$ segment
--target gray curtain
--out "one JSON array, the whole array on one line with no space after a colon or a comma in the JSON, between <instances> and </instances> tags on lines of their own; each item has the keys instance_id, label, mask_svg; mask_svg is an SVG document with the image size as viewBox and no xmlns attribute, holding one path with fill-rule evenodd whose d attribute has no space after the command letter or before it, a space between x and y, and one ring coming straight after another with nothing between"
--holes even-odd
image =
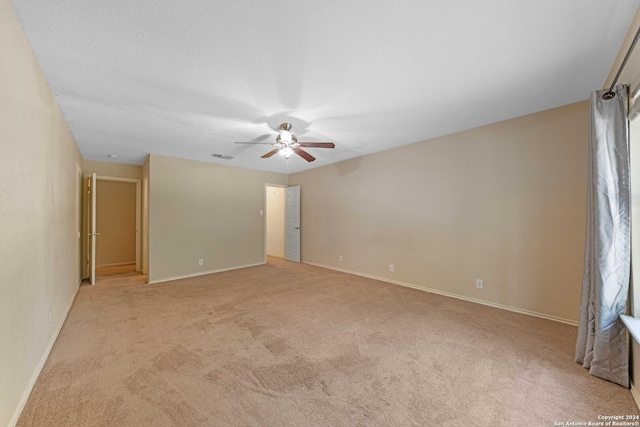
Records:
<instances>
[{"instance_id":1,"label":"gray curtain","mask_svg":"<svg viewBox=\"0 0 640 427\"><path fill-rule=\"evenodd\" d=\"M585 251L585 262L580 319L576 349L576 362L581 363L593 375L629 388L628 364L629 360L629 346L626 330L618 316L626 312L628 290L630 277L631 246L630 237L630 191L628 125L627 117L628 99L626 84L614 88L615 97L608 99L602 99L603 90L594 92L591 97L591 126L588 172L587 215Z\"/></svg>"}]
</instances>

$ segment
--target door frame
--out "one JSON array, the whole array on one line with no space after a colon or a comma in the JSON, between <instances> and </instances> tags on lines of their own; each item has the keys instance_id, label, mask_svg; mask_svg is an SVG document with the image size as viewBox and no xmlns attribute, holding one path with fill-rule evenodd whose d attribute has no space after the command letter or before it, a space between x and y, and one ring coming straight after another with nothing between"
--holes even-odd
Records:
<instances>
[{"instance_id":1,"label":"door frame","mask_svg":"<svg viewBox=\"0 0 640 427\"><path fill-rule=\"evenodd\" d=\"M135 268L137 272L141 272L141 265L140 261L141 257L140 253L141 249L141 180L138 179L115 177L100 175L96 175L96 184L98 180L125 182L136 184L136 233L135 240L136 244L135 253ZM85 231L82 233L87 236L90 225L88 217L90 213L87 208L87 202L83 203L85 211L83 218L87 218ZM83 256L83 260L88 258L90 249L88 244L85 248ZM88 278L91 272L87 270L83 272L84 279ZM84 174L86 189L86 180L91 178L92 174ZM96 191L97 186L92 191ZM83 270L85 264L83 262Z\"/></svg>"}]
</instances>

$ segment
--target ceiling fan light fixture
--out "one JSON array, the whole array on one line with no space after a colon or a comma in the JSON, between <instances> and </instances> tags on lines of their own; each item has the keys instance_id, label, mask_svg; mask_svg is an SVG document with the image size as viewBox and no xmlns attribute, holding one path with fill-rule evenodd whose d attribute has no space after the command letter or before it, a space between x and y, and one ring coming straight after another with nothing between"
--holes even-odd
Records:
<instances>
[{"instance_id":1,"label":"ceiling fan light fixture","mask_svg":"<svg viewBox=\"0 0 640 427\"><path fill-rule=\"evenodd\" d=\"M286 146L282 148L279 153L285 157L285 159L289 159L291 155L292 155L294 151L288 146Z\"/></svg>"},{"instance_id":2,"label":"ceiling fan light fixture","mask_svg":"<svg viewBox=\"0 0 640 427\"><path fill-rule=\"evenodd\" d=\"M289 146L296 148L300 147L300 144L299 144L296 136L292 134L291 135L291 140Z\"/></svg>"}]
</instances>

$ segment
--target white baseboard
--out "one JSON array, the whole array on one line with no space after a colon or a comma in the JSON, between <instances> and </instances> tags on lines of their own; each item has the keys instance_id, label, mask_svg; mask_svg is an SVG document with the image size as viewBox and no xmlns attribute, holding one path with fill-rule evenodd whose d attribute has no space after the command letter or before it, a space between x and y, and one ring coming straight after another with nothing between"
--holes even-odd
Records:
<instances>
[{"instance_id":1,"label":"white baseboard","mask_svg":"<svg viewBox=\"0 0 640 427\"><path fill-rule=\"evenodd\" d=\"M54 345L67 317L71 307L76 297L79 287L77 287L67 306L62 317L57 326L54 333L51 337L39 362L29 382L27 387L23 393L22 397L11 419L8 427L14 427L17 423L20 416L26 404L36 382L45 364Z\"/></svg>"},{"instance_id":2,"label":"white baseboard","mask_svg":"<svg viewBox=\"0 0 640 427\"><path fill-rule=\"evenodd\" d=\"M636 388L633 382L630 382L630 390L635 402L639 409L640 409L640 390L638 390L637 386Z\"/></svg>"},{"instance_id":3,"label":"white baseboard","mask_svg":"<svg viewBox=\"0 0 640 427\"><path fill-rule=\"evenodd\" d=\"M437 294L470 302L476 303L492 307L554 321L575 326L579 325L577 321L558 317L514 307L474 298L416 285L391 279L358 272L340 268L325 265L306 261L302 263L333 270L381 281L406 287Z\"/></svg>"},{"instance_id":4,"label":"white baseboard","mask_svg":"<svg viewBox=\"0 0 640 427\"><path fill-rule=\"evenodd\" d=\"M266 261L252 264L243 265L226 268L199 272L185 275L175 276L167 278L163 278L158 280L148 281L148 284L153 284L160 283L194 277L211 274L228 271L257 266L264 265Z\"/></svg>"}]
</instances>

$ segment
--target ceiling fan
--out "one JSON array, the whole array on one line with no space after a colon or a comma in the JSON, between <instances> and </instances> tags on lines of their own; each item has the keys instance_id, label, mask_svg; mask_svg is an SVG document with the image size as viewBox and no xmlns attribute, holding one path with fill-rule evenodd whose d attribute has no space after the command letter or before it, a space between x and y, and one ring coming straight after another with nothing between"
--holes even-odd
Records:
<instances>
[{"instance_id":1,"label":"ceiling fan","mask_svg":"<svg viewBox=\"0 0 640 427\"><path fill-rule=\"evenodd\" d=\"M292 125L291 123L282 123L279 127L275 143L261 142L236 142L236 144L266 144L275 146L276 148L260 157L263 158L268 158L277 153L282 154L288 160L293 153L297 154L309 162L315 161L315 157L314 157L300 147L311 148L334 148L335 144L331 142L298 142L297 137L291 133Z\"/></svg>"}]
</instances>

